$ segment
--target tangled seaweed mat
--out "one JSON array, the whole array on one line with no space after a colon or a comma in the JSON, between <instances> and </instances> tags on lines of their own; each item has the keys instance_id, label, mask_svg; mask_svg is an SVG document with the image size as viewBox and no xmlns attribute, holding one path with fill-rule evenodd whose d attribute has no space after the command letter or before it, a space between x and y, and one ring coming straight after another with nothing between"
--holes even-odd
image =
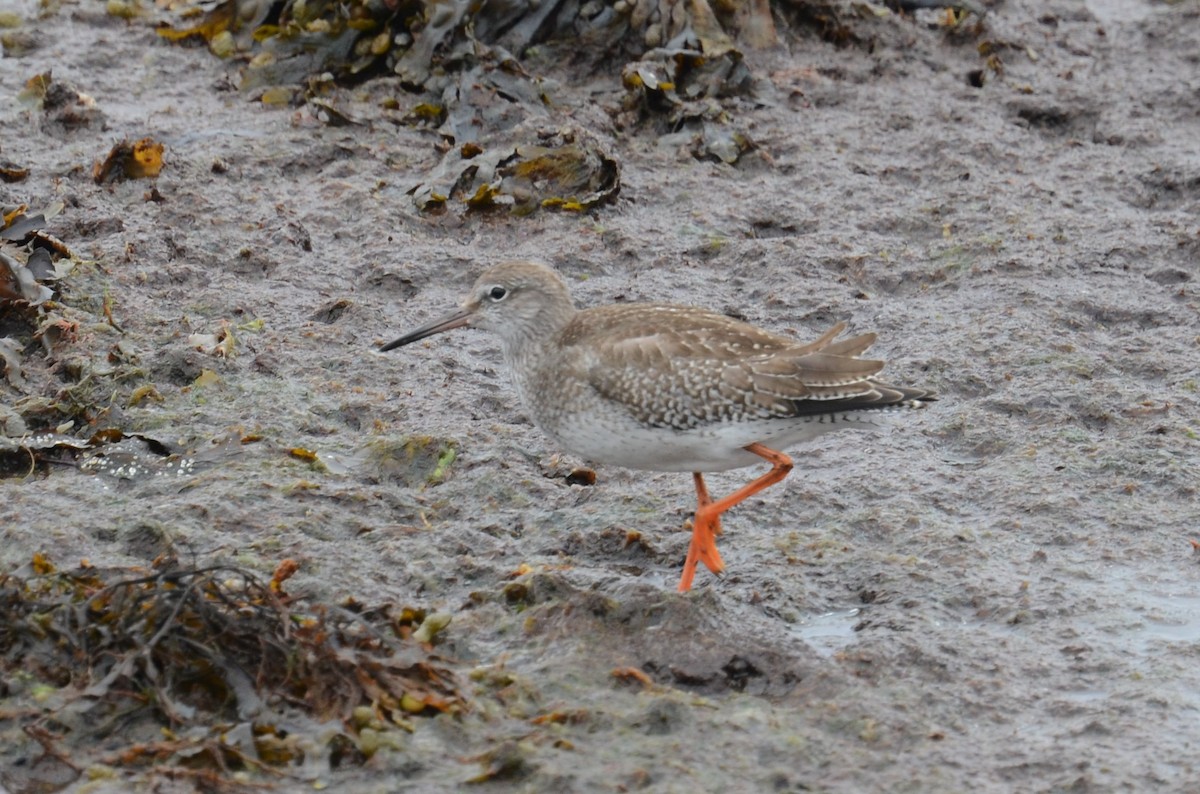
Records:
<instances>
[{"instance_id":1,"label":"tangled seaweed mat","mask_svg":"<svg viewBox=\"0 0 1200 794\"><path fill-rule=\"evenodd\" d=\"M314 781L342 765L364 763L394 730L414 731L413 716L463 712L468 706L454 675L432 649L433 636L448 623L448 616L386 605L368 609L354 600L339 606L307 603L305 597L285 594L282 584L298 567L285 559L268 583L233 565L185 569L173 558L157 560L153 569L101 569L89 566L62 572L39 553L23 571L0 576L0 682L0 745L22 756L0 767L0 787L15 793L58 790L79 778L146 772L172 778L194 778L210 787L241 785L247 773Z\"/></svg>"}]
</instances>

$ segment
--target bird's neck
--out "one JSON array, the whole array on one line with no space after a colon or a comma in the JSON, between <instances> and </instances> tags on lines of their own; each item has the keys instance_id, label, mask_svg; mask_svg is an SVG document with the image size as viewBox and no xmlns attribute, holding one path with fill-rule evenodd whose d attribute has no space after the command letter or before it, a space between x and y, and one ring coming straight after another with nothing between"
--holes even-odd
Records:
<instances>
[{"instance_id":1,"label":"bird's neck","mask_svg":"<svg viewBox=\"0 0 1200 794\"><path fill-rule=\"evenodd\" d=\"M562 374L556 372L557 346L563 331L569 324L576 311L568 306L568 310L540 317L536 323L523 324L520 329L512 329L502 338L503 354L513 384L526 413L534 423L554 433L548 426L549 419L545 414L546 406L540 398Z\"/></svg>"},{"instance_id":2,"label":"bird's neck","mask_svg":"<svg viewBox=\"0 0 1200 794\"><path fill-rule=\"evenodd\" d=\"M528 364L529 360L542 358L559 334L571 322L577 310L569 303L540 306L538 311L506 329L502 339L504 357L511 367L522 363Z\"/></svg>"}]
</instances>

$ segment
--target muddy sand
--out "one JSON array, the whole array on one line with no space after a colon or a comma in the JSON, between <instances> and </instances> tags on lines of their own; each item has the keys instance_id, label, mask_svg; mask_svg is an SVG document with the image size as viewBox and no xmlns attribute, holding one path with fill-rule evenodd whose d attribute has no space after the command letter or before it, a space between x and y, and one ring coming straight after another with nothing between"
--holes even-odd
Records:
<instances>
[{"instance_id":1,"label":"muddy sand","mask_svg":"<svg viewBox=\"0 0 1200 794\"><path fill-rule=\"evenodd\" d=\"M395 119L420 99L386 77L336 91L331 100L362 124L327 125L313 108L267 108L229 88L237 66L104 14L102 5L69 2L39 19L34 2L18 2L37 46L0 61L0 156L31 169L25 182L0 185L3 204L66 205L46 228L81 258L63 300L93 306L106 294L122 332L96 321L48 354L38 343L24 348L25 389L0 381L8 419L31 397L63 387L65 357L99 368L117 345L162 399L115 399L102 421L176 445L200 461L187 476L115 477L57 465L0 481L0 571L20 571L40 551L60 565L146 566L163 552L270 573L286 557L301 565L288 587L324 599L412 604L453 615L439 641L473 706L466 714L423 718L365 764L270 780L277 790L441 791L493 769L483 789L503 791L1194 791L1200 784L1200 566L1189 540L1199 535L1200 7L1196 2L1009 0L992 6L981 37L1004 44L1002 73L988 72L976 37L950 32L933 13L855 17L861 40L836 47L808 30L781 27L782 47L746 55L759 85L728 105L758 147L733 165L696 158L681 138L613 124L624 92L616 76L531 56L525 68L556 81L558 123L593 130L622 168L619 198L585 212L418 212L409 193L441 160L433 131ZM876 331L889 380L937 389L941 401L877 434L838 433L792 451L798 467L786 481L728 513L720 546L729 570L722 580L701 571L692 593L676 594L694 496L690 477L597 467L595 485L570 484L565 475L588 462L563 456L522 414L494 338L464 330L381 356L374 348L455 305L483 267L519 257L559 267L581 306L642 299L698 304L807 340L843 319L855 331ZM58 131L15 98L25 80L48 69L94 99L105 123ZM95 185L91 170L117 140L150 136L166 144L165 167L157 180ZM139 769L67 780L67 791L189 790L195 782ZM7 722L4 785L24 791L40 745ZM194 349L192 334L216 334L231 327L236 343L225 357ZM710 488L726 494L753 475L750 469L711 476Z\"/></svg>"}]
</instances>

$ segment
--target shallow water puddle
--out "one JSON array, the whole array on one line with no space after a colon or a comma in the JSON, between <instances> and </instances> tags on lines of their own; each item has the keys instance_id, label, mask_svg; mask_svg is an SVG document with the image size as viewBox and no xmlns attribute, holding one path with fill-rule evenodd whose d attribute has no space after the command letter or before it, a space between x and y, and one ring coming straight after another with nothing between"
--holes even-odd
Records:
<instances>
[{"instance_id":1,"label":"shallow water puddle","mask_svg":"<svg viewBox=\"0 0 1200 794\"><path fill-rule=\"evenodd\" d=\"M1140 603L1136 608L1142 619L1130 634L1135 646L1129 649L1143 655L1153 653L1154 647L1162 643L1200 643L1200 596L1155 592L1144 592L1139 594Z\"/></svg>"},{"instance_id":2,"label":"shallow water puddle","mask_svg":"<svg viewBox=\"0 0 1200 794\"><path fill-rule=\"evenodd\" d=\"M1097 20L1106 25L1114 25L1128 23L1135 23L1149 16L1153 9L1149 3L1134 3L1127 0L1086 0L1085 6Z\"/></svg>"},{"instance_id":3,"label":"shallow water puddle","mask_svg":"<svg viewBox=\"0 0 1200 794\"><path fill-rule=\"evenodd\" d=\"M824 656L831 656L849 646L855 639L854 627L858 624L861 612L861 608L846 608L808 617L804 622L795 624L791 627L792 633Z\"/></svg>"}]
</instances>

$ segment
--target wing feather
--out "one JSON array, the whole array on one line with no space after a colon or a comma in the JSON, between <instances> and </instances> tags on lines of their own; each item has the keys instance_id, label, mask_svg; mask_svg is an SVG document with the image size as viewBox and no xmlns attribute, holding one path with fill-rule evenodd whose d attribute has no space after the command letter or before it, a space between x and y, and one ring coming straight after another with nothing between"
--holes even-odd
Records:
<instances>
[{"instance_id":1,"label":"wing feather","mask_svg":"<svg viewBox=\"0 0 1200 794\"><path fill-rule=\"evenodd\" d=\"M832 413L887 406L931 396L922 391L885 386L870 379L884 367L883 361L858 358L877 338L872 332L838 340L846 325L840 322L812 343L800 344L721 315L666 305L629 304L580 312L589 329L569 328L563 341L584 346L587 381L600 397L623 406L637 421L650 426L692 429L716 423Z\"/></svg>"}]
</instances>

